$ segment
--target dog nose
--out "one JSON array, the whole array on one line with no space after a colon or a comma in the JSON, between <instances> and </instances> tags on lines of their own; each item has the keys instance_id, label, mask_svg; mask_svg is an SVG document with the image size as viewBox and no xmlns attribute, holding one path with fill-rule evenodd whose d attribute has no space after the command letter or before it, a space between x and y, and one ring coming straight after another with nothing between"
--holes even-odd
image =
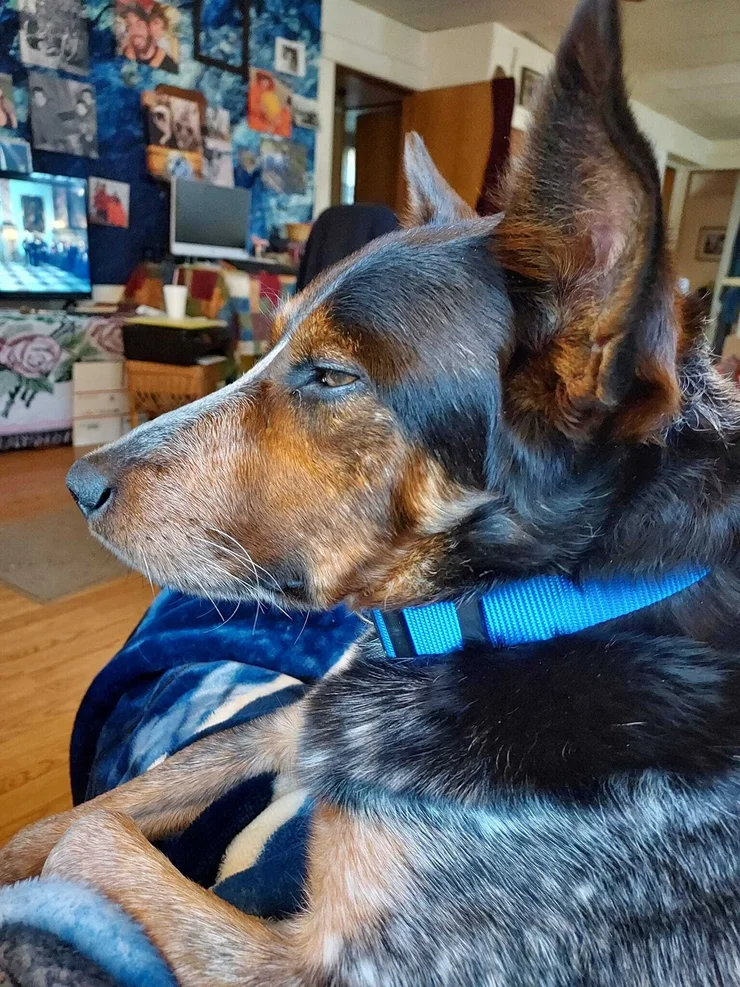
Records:
<instances>
[{"instance_id":1,"label":"dog nose","mask_svg":"<svg viewBox=\"0 0 740 987\"><path fill-rule=\"evenodd\" d=\"M79 459L70 469L66 478L66 484L75 501L86 518L90 518L93 514L101 510L111 499L113 490L107 477L86 459Z\"/></svg>"}]
</instances>

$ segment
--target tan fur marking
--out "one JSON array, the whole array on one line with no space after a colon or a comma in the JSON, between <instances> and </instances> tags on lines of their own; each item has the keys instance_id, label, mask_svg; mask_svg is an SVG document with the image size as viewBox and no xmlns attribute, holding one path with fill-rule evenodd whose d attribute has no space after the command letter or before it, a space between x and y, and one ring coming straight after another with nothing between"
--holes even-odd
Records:
<instances>
[{"instance_id":1,"label":"tan fur marking","mask_svg":"<svg viewBox=\"0 0 740 987\"><path fill-rule=\"evenodd\" d=\"M153 848L133 822L121 814L97 810L76 823L52 852L44 869L44 876L54 875L92 885L113 900L138 921L175 972L180 987L276 987L298 987L304 982L296 970L296 952L280 928L249 917L215 895L188 880L157 850Z\"/></svg>"},{"instance_id":2,"label":"tan fur marking","mask_svg":"<svg viewBox=\"0 0 740 987\"><path fill-rule=\"evenodd\" d=\"M314 816L309 851L309 863L307 885L308 911L295 923L305 964L309 967L330 968L345 943L372 937L374 929L393 908L397 908L406 893L411 876L405 847L398 836L380 822L358 817L336 807L319 806Z\"/></svg>"},{"instance_id":3,"label":"tan fur marking","mask_svg":"<svg viewBox=\"0 0 740 987\"><path fill-rule=\"evenodd\" d=\"M205 738L184 749L137 778L74 809L45 819L22 830L0 850L0 885L38 875L49 853L72 825L99 809L123 813L135 820L149 839L156 839L187 826L218 797L242 781L268 771L291 773L295 765L297 746L303 720L303 702L298 702L253 722Z\"/></svg>"}]
</instances>

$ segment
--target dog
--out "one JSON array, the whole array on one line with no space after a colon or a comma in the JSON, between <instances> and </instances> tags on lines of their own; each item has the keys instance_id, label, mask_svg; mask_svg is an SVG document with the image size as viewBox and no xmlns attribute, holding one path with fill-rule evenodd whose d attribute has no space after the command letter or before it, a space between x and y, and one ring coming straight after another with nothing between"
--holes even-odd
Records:
<instances>
[{"instance_id":1,"label":"dog","mask_svg":"<svg viewBox=\"0 0 740 987\"><path fill-rule=\"evenodd\" d=\"M357 610L378 610L378 630L298 703L244 726L202 739L121 788L21 832L0 853L0 881L53 873L93 884L138 920L186 987L236 984L281 987L531 987L535 985L713 987L740 982L740 681L738 539L740 528L740 413L733 391L713 370L702 340L702 324L678 292L666 247L658 176L650 146L634 124L622 77L618 0L583 0L561 45L532 122L526 149L504 184L500 216L478 219L439 176L417 137L406 146L410 222L320 277L277 314L271 352L240 380L212 396L149 423L72 467L68 482L95 535L125 561L186 592L320 609L344 601ZM236 782L265 771L281 772L314 798L305 906L296 917L273 924L250 918L184 878L149 842L184 827ZM498 644L466 630L461 646L417 660L402 653L399 614L459 602L460 609L535 579L574 595L598 584L613 604L626 578L633 603L592 614L581 629ZM643 583L653 595L635 604Z\"/></svg>"}]
</instances>

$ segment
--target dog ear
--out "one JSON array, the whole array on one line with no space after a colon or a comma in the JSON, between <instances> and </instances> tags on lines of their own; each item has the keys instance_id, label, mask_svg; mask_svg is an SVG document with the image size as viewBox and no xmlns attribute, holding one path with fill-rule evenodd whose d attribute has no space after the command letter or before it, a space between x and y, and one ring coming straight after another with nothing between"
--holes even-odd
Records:
<instances>
[{"instance_id":1,"label":"dog ear","mask_svg":"<svg viewBox=\"0 0 740 987\"><path fill-rule=\"evenodd\" d=\"M404 165L408 194L407 210L404 225L410 227L432 224L446 224L472 218L476 215L474 211L449 185L436 168L421 137L415 132L409 132L405 139Z\"/></svg>"},{"instance_id":2,"label":"dog ear","mask_svg":"<svg viewBox=\"0 0 740 987\"><path fill-rule=\"evenodd\" d=\"M494 239L494 251L509 274L517 320L518 359L511 365L520 386L514 390L519 410L542 410L559 429L574 437L592 434L611 415L620 437L643 440L654 437L678 407L679 391L676 374L677 294L665 245L659 180L652 149L632 118L623 77L618 0L582 0L557 54L554 70L543 87L522 158L511 170L503 195L505 216Z\"/></svg>"}]
</instances>

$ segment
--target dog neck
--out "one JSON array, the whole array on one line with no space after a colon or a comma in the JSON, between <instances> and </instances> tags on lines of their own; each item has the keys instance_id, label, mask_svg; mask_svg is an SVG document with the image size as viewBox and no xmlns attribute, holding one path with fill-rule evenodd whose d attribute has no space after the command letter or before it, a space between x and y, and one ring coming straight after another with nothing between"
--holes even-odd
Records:
<instances>
[{"instance_id":1,"label":"dog neck","mask_svg":"<svg viewBox=\"0 0 740 987\"><path fill-rule=\"evenodd\" d=\"M591 579L578 583L564 576L539 576L525 580L508 582L487 593L441 602L389 611L373 610L372 615L379 638L389 658L410 658L445 655L459 651L469 644L487 642L500 648L547 640L581 631L644 609L675 595L704 579L709 570L693 566L684 566L655 577L614 576L608 579Z\"/></svg>"}]
</instances>

